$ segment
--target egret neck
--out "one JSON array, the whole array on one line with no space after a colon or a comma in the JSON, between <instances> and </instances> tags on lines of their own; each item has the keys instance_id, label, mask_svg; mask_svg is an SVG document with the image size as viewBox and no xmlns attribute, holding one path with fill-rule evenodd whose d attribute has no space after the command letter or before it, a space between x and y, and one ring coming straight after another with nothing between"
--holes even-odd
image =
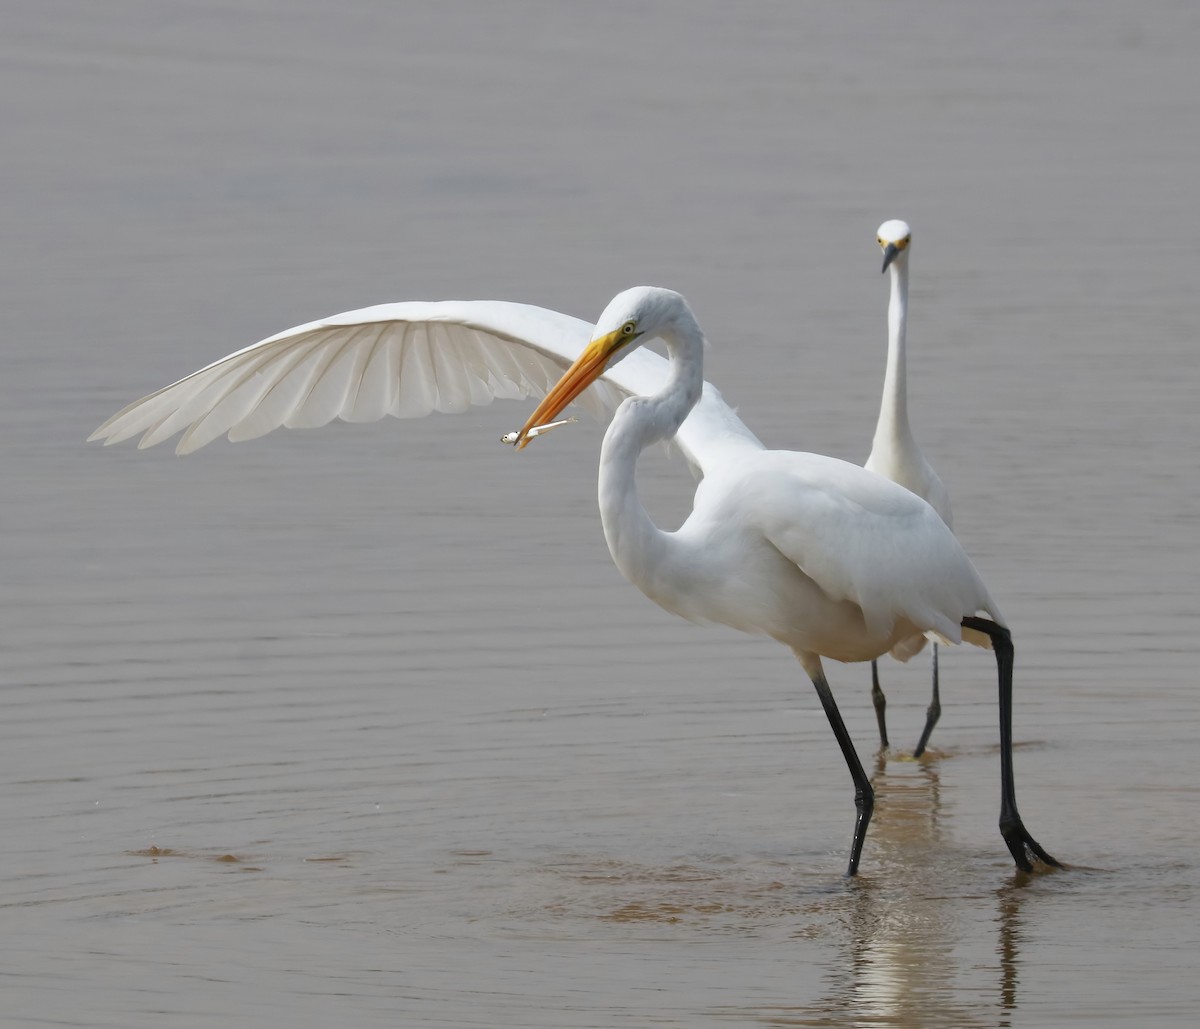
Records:
<instances>
[{"instance_id":1,"label":"egret neck","mask_svg":"<svg viewBox=\"0 0 1200 1029\"><path fill-rule=\"evenodd\" d=\"M888 311L888 353L882 401L873 443L873 450L878 453L896 449L899 444L915 445L908 421L906 379L906 337L908 294L908 254L905 250L897 255L888 268L891 278L891 292Z\"/></svg>"},{"instance_id":2,"label":"egret neck","mask_svg":"<svg viewBox=\"0 0 1200 1029\"><path fill-rule=\"evenodd\" d=\"M636 467L640 453L652 444L672 439L700 398L703 386L704 335L690 312L686 310L658 333L666 345L671 366L664 388L653 396L628 398L619 407L605 435L601 449L598 496L603 529L613 559L626 578L659 603L652 569L664 570L671 566L670 555L676 543L673 533L665 532L654 524L637 494Z\"/></svg>"}]
</instances>

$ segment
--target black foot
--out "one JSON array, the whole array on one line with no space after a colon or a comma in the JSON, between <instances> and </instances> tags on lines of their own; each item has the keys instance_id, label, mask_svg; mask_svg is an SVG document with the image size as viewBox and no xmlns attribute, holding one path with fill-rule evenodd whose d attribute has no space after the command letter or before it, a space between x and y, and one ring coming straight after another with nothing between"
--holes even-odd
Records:
<instances>
[{"instance_id":1,"label":"black foot","mask_svg":"<svg viewBox=\"0 0 1200 1029\"><path fill-rule=\"evenodd\" d=\"M1061 863L1045 851L1029 833L1019 818L1013 822L1001 825L1001 832L1018 868L1025 872L1032 872L1034 858L1050 866L1062 867Z\"/></svg>"}]
</instances>

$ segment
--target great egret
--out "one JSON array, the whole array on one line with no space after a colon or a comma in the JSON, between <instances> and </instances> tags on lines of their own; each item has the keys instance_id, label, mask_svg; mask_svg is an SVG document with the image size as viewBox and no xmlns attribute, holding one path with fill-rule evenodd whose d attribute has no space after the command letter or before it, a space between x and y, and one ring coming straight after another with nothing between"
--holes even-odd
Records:
<instances>
[{"instance_id":1,"label":"great egret","mask_svg":"<svg viewBox=\"0 0 1200 1029\"><path fill-rule=\"evenodd\" d=\"M627 578L663 607L693 621L716 622L776 639L791 647L812 680L851 772L857 813L847 874L856 874L874 795L825 678L821 659L869 661L921 631L995 647L999 673L1002 799L1000 829L1018 867L1031 871L1034 858L1057 864L1027 832L1017 811L1013 781L1011 727L1012 649L1009 634L970 560L936 513L912 493L862 468L818 455L766 450L702 376L703 335L683 296L668 290L638 286L615 297L595 326L540 308L496 302L383 305L300 326L233 354L129 406L102 425L91 438L113 443L141 432L145 447L186 428L177 450L186 454L227 431L231 440L252 438L279 426L320 425L336 416L354 420L462 409L471 404L547 390L552 371L568 367L518 434L519 448L576 398L606 407L626 394L605 436L601 454L599 496L604 531L616 564ZM634 467L643 448L671 439L701 476L693 512L677 532L663 532L653 525L637 496ZM667 345L669 364L639 345L657 336Z\"/></svg>"},{"instance_id":2,"label":"great egret","mask_svg":"<svg viewBox=\"0 0 1200 1029\"><path fill-rule=\"evenodd\" d=\"M906 339L908 300L908 262L912 233L908 224L900 220L887 220L877 230L877 241L883 252L883 272L890 270L891 289L888 312L888 352L882 400L871 452L865 464L866 468L899 484L926 500L948 526L953 527L949 493L916 442L908 421L906 381ZM913 755L920 757L940 716L938 664L938 643L932 644L932 694L925 725ZM872 698L878 722L881 747L888 747L885 712L886 700L880 685L877 661L872 661ZM917 636L905 647L897 648L897 656L905 658L918 652L925 644L925 636Z\"/></svg>"}]
</instances>

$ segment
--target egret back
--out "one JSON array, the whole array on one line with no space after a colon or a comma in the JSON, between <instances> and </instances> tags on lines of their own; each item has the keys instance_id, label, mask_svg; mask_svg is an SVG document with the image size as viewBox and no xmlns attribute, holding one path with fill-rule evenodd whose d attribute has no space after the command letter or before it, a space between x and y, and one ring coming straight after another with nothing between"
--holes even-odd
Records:
<instances>
[{"instance_id":1,"label":"egret back","mask_svg":"<svg viewBox=\"0 0 1200 1029\"><path fill-rule=\"evenodd\" d=\"M751 464L740 488L757 517L764 536L822 588L832 601L850 600L861 609L868 633L874 636L888 631L901 618L922 632L931 631L951 642L960 642L962 614L984 612L1000 623L1001 615L969 557L941 517L929 504L903 487L856 465L819 455L766 450L761 467Z\"/></svg>"}]
</instances>

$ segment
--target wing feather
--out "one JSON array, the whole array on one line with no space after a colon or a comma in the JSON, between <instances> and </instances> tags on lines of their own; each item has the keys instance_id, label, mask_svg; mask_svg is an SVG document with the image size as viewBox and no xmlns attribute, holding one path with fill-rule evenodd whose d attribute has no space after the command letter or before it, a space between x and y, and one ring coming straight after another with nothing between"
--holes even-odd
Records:
<instances>
[{"instance_id":1,"label":"wing feather","mask_svg":"<svg viewBox=\"0 0 1200 1029\"><path fill-rule=\"evenodd\" d=\"M314 367L308 389L285 420L284 425L290 428L317 428L325 425L339 414L345 402L350 386L350 376L354 364L351 338L354 332L343 329L326 345L321 348L320 359ZM216 438L218 431L210 438Z\"/></svg>"},{"instance_id":2,"label":"wing feather","mask_svg":"<svg viewBox=\"0 0 1200 1029\"><path fill-rule=\"evenodd\" d=\"M261 360L247 362L216 378L203 396L165 418L140 441L139 447L147 447L173 435L181 429L190 426L189 437L193 443L192 450L220 434L226 426L236 425L260 404L272 381L262 370L275 355L264 353ZM197 417L197 410L208 412Z\"/></svg>"},{"instance_id":3,"label":"wing feather","mask_svg":"<svg viewBox=\"0 0 1200 1029\"><path fill-rule=\"evenodd\" d=\"M312 379L319 372L321 353L319 340L304 339L288 347L281 347L269 363L261 368L261 372L269 383L258 405L229 430L229 439L234 442L257 438L282 426L285 420L311 388Z\"/></svg>"},{"instance_id":4,"label":"wing feather","mask_svg":"<svg viewBox=\"0 0 1200 1029\"><path fill-rule=\"evenodd\" d=\"M379 326L368 326L370 333L360 350L360 366L356 375L357 381L352 400L342 416L347 422L364 423L373 422L385 416L391 404L391 379L388 373L388 355L390 348Z\"/></svg>"},{"instance_id":5,"label":"wing feather","mask_svg":"<svg viewBox=\"0 0 1200 1029\"><path fill-rule=\"evenodd\" d=\"M401 418L422 417L434 411L437 398L436 383L433 378L425 325L415 324L405 324L396 407L392 413Z\"/></svg>"},{"instance_id":6,"label":"wing feather","mask_svg":"<svg viewBox=\"0 0 1200 1029\"><path fill-rule=\"evenodd\" d=\"M462 334L452 335L443 324L433 323L430 327L430 350L438 392L437 411L444 413L461 413L471 406L470 376L458 343Z\"/></svg>"},{"instance_id":7,"label":"wing feather","mask_svg":"<svg viewBox=\"0 0 1200 1029\"><path fill-rule=\"evenodd\" d=\"M208 413L225 406L229 395L242 387L263 366L270 363L275 355L269 350L240 364L213 369L205 378L208 383L188 396L179 397L184 401L176 409L171 409L172 396L165 394L155 398L154 413L166 412L153 428L148 431L139 443L139 448L150 446L207 417Z\"/></svg>"}]
</instances>

